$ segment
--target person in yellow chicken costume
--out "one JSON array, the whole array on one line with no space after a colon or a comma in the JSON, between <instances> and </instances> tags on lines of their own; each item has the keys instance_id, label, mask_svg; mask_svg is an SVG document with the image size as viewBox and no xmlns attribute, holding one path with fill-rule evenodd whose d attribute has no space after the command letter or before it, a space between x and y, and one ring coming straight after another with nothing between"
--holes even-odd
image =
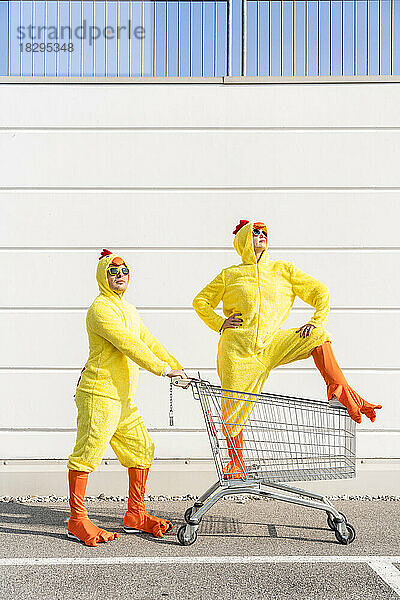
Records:
<instances>
[{"instance_id":1,"label":"person in yellow chicken costume","mask_svg":"<svg viewBox=\"0 0 400 600\"><path fill-rule=\"evenodd\" d=\"M359 423L363 413L374 422L376 416L375 409L382 407L371 404L362 399L348 384L336 361L331 344L332 338L325 328L330 306L330 295L327 286L299 269L294 264L280 260L271 261L267 254L268 234L265 223L242 220L234 231L234 247L242 259L242 263L222 270L193 300L193 306L200 318L213 330L220 333L217 358L217 369L223 390L233 390L259 394L272 368L312 356L327 385L327 394L331 404L338 401L346 407L351 417ZM243 459L243 428L255 404L227 392L222 392L221 406L230 461L224 470L225 478L238 478L246 475ZM288 316L296 296L315 308L315 313L308 323L299 328L285 330L280 327ZM221 300L225 318L214 312Z\"/></svg>"},{"instance_id":2,"label":"person in yellow chicken costume","mask_svg":"<svg viewBox=\"0 0 400 600\"><path fill-rule=\"evenodd\" d=\"M76 444L68 462L69 497L71 512L67 530L68 538L80 540L89 546L96 546L98 542L106 542L118 537L117 533L105 531L91 522L84 504L84 497L89 474L99 466L109 443L123 466L128 469L129 485L128 509L123 519L124 531L128 533L147 532L160 537L173 526L169 521L150 515L145 510L144 497L146 481L154 454L154 446L134 401L140 366L158 376L178 376L186 378L180 364L145 327L135 307L122 298L129 284L130 270L122 258L104 249L100 257L97 269L97 280L100 292L88 310L86 321L89 343L89 356L78 383L75 399L78 411Z\"/></svg>"}]
</instances>

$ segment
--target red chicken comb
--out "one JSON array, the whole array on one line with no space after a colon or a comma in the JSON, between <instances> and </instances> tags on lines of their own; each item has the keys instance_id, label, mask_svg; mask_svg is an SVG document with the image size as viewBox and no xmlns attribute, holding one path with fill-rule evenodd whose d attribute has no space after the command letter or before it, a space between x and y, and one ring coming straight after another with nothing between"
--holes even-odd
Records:
<instances>
[{"instance_id":1,"label":"red chicken comb","mask_svg":"<svg viewBox=\"0 0 400 600\"><path fill-rule=\"evenodd\" d=\"M239 224L237 225L235 229L232 233L235 234L244 226L250 222L247 220L240 220Z\"/></svg>"},{"instance_id":2,"label":"red chicken comb","mask_svg":"<svg viewBox=\"0 0 400 600\"><path fill-rule=\"evenodd\" d=\"M100 256L99 259L100 260L104 257L112 254L112 252L111 251L107 249L103 249L103 251L102 251Z\"/></svg>"}]
</instances>

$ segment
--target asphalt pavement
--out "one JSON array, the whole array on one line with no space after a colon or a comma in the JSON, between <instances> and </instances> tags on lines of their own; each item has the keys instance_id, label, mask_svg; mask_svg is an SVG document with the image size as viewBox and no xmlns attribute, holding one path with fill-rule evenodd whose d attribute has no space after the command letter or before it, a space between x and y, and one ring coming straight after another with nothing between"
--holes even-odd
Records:
<instances>
[{"instance_id":1,"label":"asphalt pavement","mask_svg":"<svg viewBox=\"0 0 400 600\"><path fill-rule=\"evenodd\" d=\"M166 598L170 600L201 599L222 599L329 600L395 600L400 598L400 501L337 501L333 503L356 529L356 538L351 545L340 545L327 525L325 512L269 500L250 500L245 502L224 500L217 503L203 518L195 545L184 547L177 542L176 531L183 522L183 515L190 502L167 501L147 503L148 511L173 521L175 529L160 541L148 534L128 535L122 531L122 519L125 509L125 502L98 501L87 503L89 514L96 524L121 534L118 540L90 548L65 538L69 506L65 503L0 502L0 598L50 600L100 600L122 599L149 600Z\"/></svg>"}]
</instances>

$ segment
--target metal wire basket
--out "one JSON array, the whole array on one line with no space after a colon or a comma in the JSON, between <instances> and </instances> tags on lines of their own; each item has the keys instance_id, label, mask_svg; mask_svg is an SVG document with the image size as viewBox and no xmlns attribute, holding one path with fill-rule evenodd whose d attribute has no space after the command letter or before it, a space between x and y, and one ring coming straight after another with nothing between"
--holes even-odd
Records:
<instances>
[{"instance_id":1,"label":"metal wire basket","mask_svg":"<svg viewBox=\"0 0 400 600\"><path fill-rule=\"evenodd\" d=\"M218 475L222 483L226 478L224 471L231 460L228 450L229 437L240 429L243 435L243 478L271 482L308 481L313 480L343 479L355 477L355 459L356 453L355 424L348 415L344 407L336 408L330 407L327 402L269 393L253 394L224 389L201 380L194 380L192 384L193 395L201 405ZM225 413L236 414L236 420L224 418L221 406L225 402ZM248 418L241 423L241 413L248 414Z\"/></svg>"},{"instance_id":2,"label":"metal wire basket","mask_svg":"<svg viewBox=\"0 0 400 600\"><path fill-rule=\"evenodd\" d=\"M355 464L356 453L355 426L343 406L330 406L328 402L269 393L253 394L223 389L200 378L183 381L178 378L172 383L182 387L191 387L195 399L200 402L219 479L197 499L194 505L186 510L184 517L186 524L180 527L177 534L179 543L185 546L195 543L202 518L221 498L237 494L252 494L323 511L327 514L328 527L333 531L338 542L347 545L355 540L355 529L325 495L291 486L286 482L354 478L356 473Z\"/></svg>"}]
</instances>

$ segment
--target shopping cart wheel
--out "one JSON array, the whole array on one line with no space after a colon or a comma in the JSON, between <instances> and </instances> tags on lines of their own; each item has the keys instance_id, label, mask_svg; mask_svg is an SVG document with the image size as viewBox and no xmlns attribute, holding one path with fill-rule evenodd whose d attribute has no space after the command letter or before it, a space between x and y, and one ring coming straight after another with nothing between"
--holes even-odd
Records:
<instances>
[{"instance_id":1,"label":"shopping cart wheel","mask_svg":"<svg viewBox=\"0 0 400 600\"><path fill-rule=\"evenodd\" d=\"M196 512L196 508L193 506L194 507L190 507L185 511L184 518L184 519L186 523L190 523L191 518L194 513ZM200 523L200 520L199 521Z\"/></svg>"},{"instance_id":2,"label":"shopping cart wheel","mask_svg":"<svg viewBox=\"0 0 400 600\"><path fill-rule=\"evenodd\" d=\"M335 529L335 536L338 542L344 545L347 545L353 542L356 536L354 527L346 522L346 527L348 532L348 536L343 536L341 532L340 533L338 529Z\"/></svg>"},{"instance_id":3,"label":"shopping cart wheel","mask_svg":"<svg viewBox=\"0 0 400 600\"><path fill-rule=\"evenodd\" d=\"M194 531L189 539L185 537L186 525L182 525L179 529L177 533L177 537L180 544L184 546L189 546L195 543L197 539L197 531Z\"/></svg>"},{"instance_id":4,"label":"shopping cart wheel","mask_svg":"<svg viewBox=\"0 0 400 600\"><path fill-rule=\"evenodd\" d=\"M334 519L332 516L332 514L328 512L327 515L328 515L327 520L328 525L331 530L334 531L335 531L336 527ZM341 512L340 514L341 516L344 520L347 525L347 520L345 516Z\"/></svg>"}]
</instances>

